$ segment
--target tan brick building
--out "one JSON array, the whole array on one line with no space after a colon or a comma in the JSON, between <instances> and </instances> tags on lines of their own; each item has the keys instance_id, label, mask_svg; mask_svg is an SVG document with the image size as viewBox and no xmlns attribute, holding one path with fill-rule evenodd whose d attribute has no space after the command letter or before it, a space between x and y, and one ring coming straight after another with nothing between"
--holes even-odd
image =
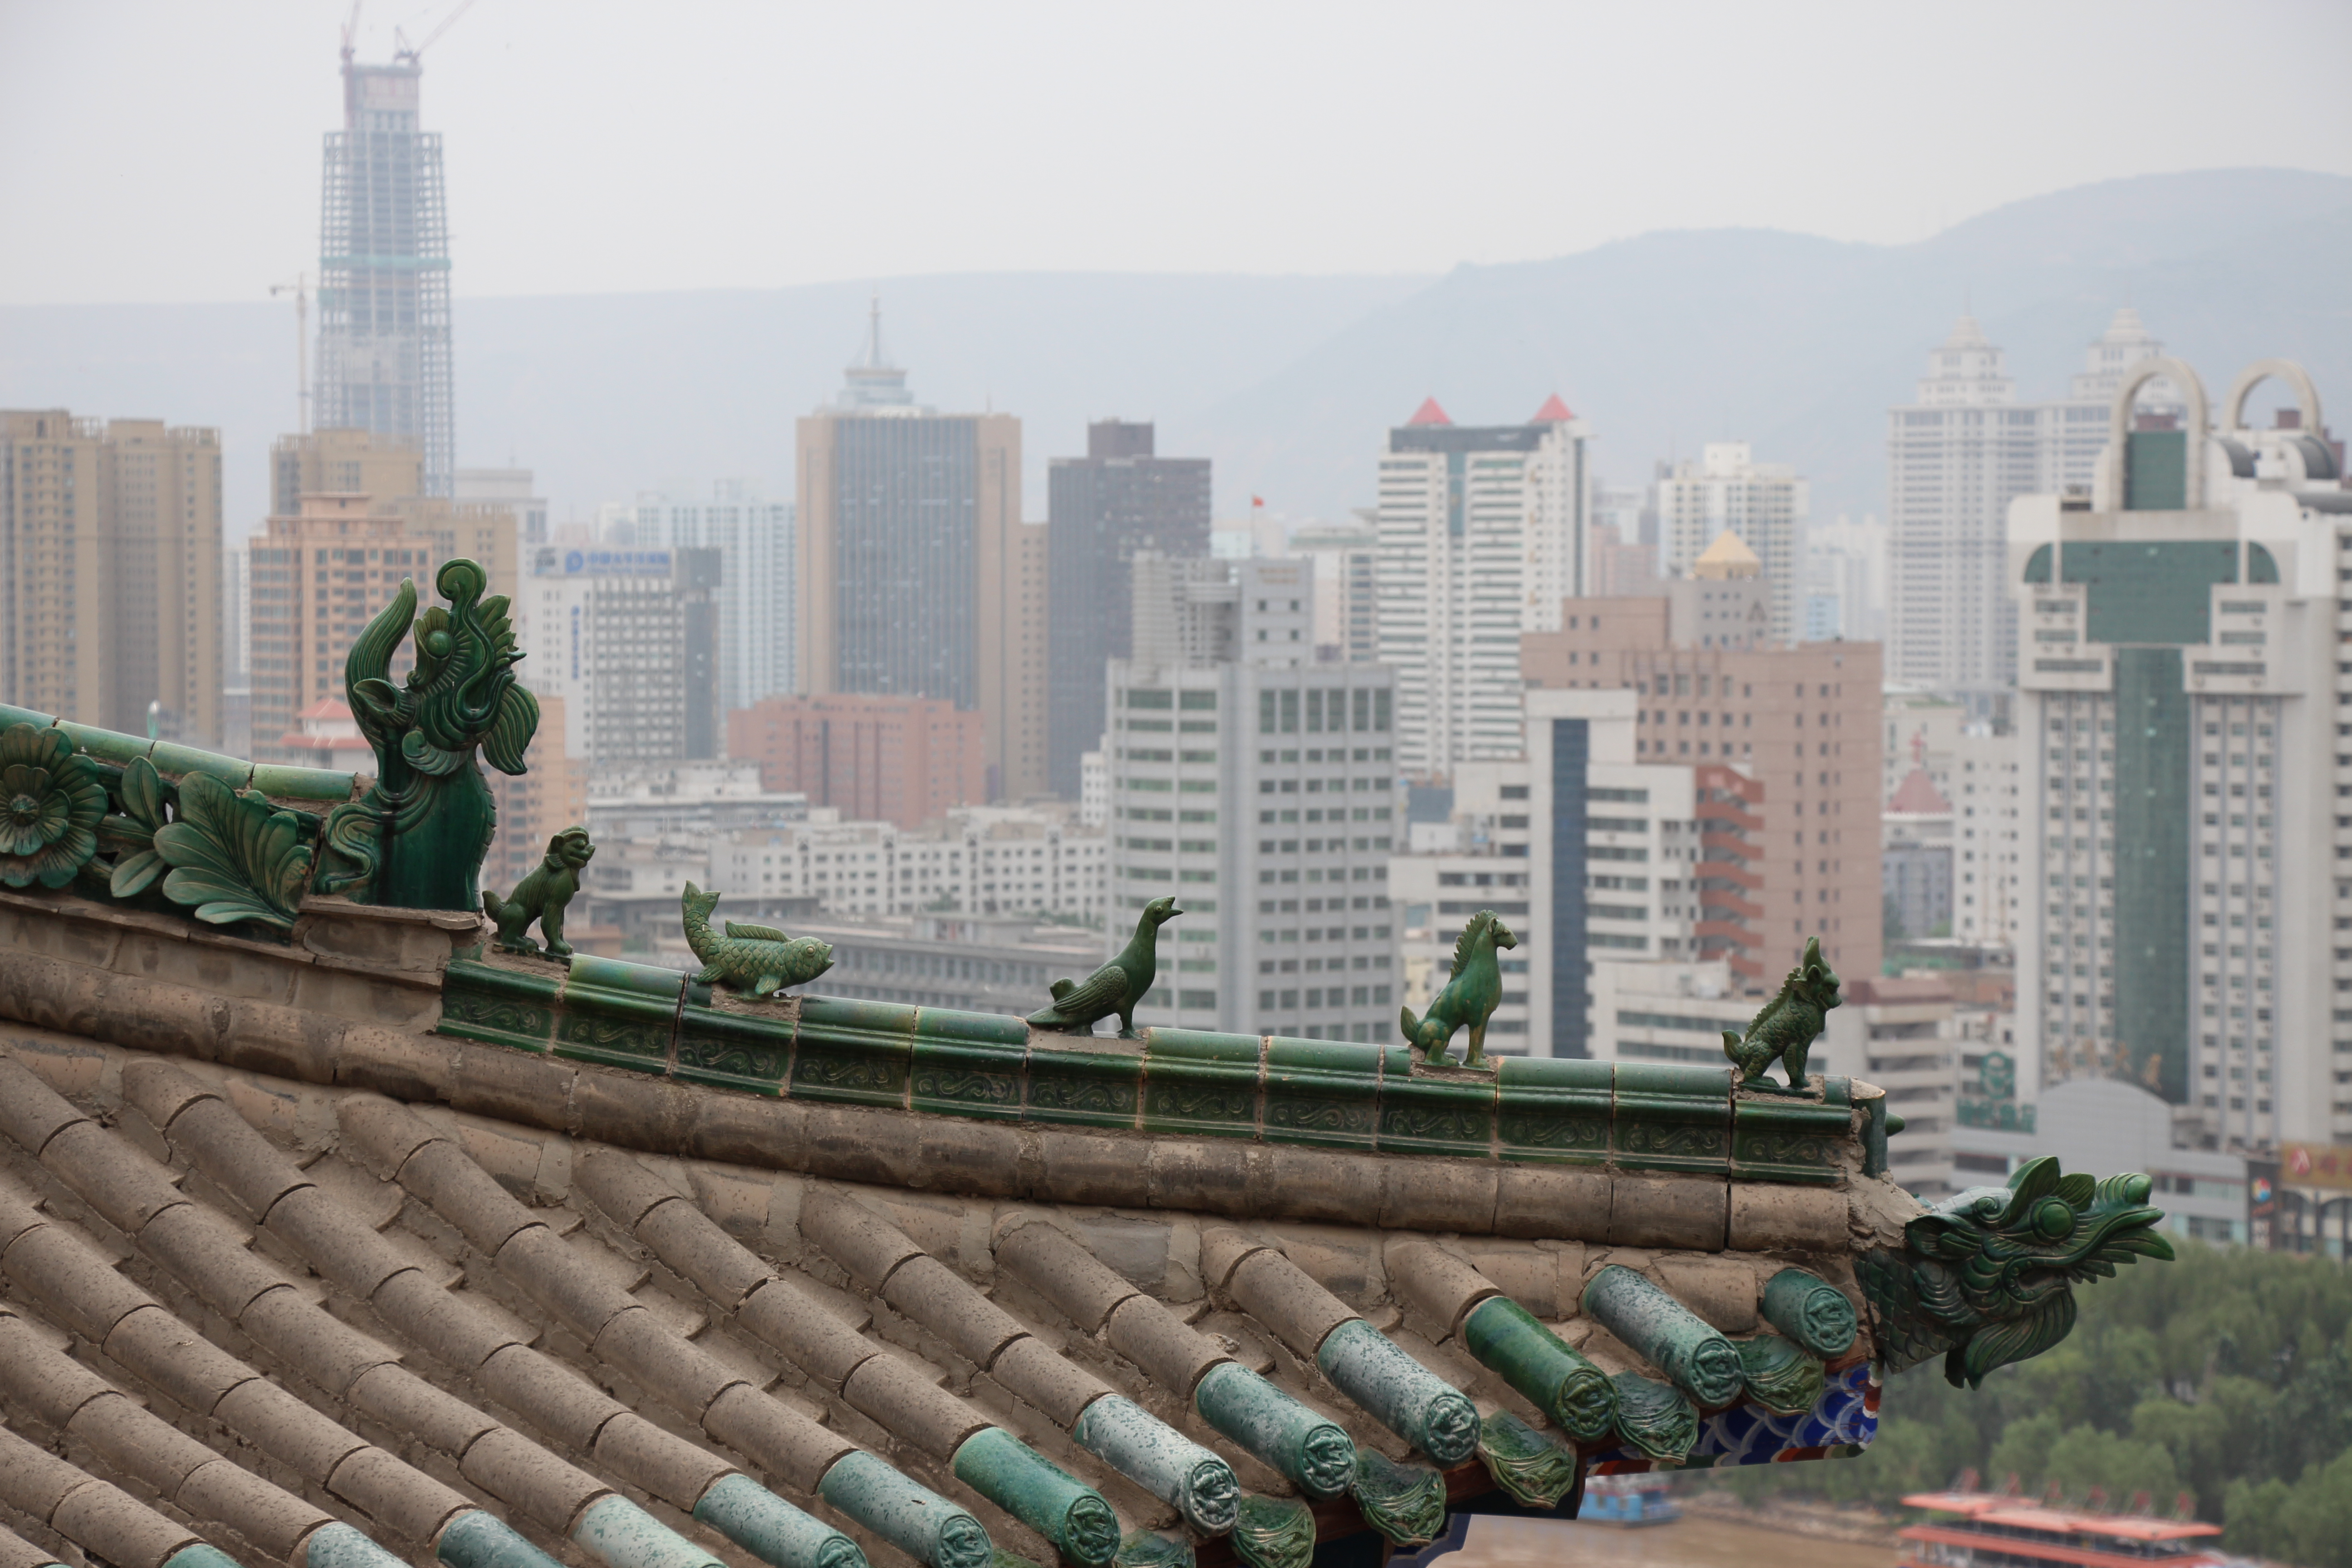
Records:
<instances>
[{"instance_id":1,"label":"tan brick building","mask_svg":"<svg viewBox=\"0 0 2352 1568\"><path fill-rule=\"evenodd\" d=\"M908 830L939 819L952 806L982 804L988 796L982 716L936 699L859 695L800 698L773 697L728 714L727 752L730 758L758 760L764 790L805 793L812 806L835 806L847 820L886 820Z\"/></svg>"},{"instance_id":2,"label":"tan brick building","mask_svg":"<svg viewBox=\"0 0 2352 1568\"><path fill-rule=\"evenodd\" d=\"M149 731L151 703L159 734L202 744L218 744L221 726L222 458L217 432L136 418L102 422L57 409L0 412L0 701L139 735Z\"/></svg>"},{"instance_id":3,"label":"tan brick building","mask_svg":"<svg viewBox=\"0 0 2352 1568\"><path fill-rule=\"evenodd\" d=\"M1765 952L1780 953L1808 936L1820 936L1826 955L1843 975L1876 975L1882 958L1880 825L1882 648L1875 643L1827 642L1748 650L1687 647L1670 635L1667 598L1566 600L1561 630L1522 637L1522 670L1529 687L1629 688L1637 692L1636 755L1642 761L1728 763L1762 780L1759 904Z\"/></svg>"}]
</instances>

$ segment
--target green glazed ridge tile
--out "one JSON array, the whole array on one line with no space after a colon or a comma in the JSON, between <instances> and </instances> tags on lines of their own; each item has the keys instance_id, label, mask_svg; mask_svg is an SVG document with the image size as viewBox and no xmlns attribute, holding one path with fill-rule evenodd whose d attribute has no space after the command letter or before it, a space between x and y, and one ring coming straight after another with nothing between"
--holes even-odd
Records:
<instances>
[{"instance_id":1,"label":"green glazed ridge tile","mask_svg":"<svg viewBox=\"0 0 2352 1568\"><path fill-rule=\"evenodd\" d=\"M1136 1126L1141 1105L1143 1059L1139 1053L1111 1050L1076 1050L1032 1045L1025 1075L1024 1120L1039 1123L1129 1128Z\"/></svg>"},{"instance_id":2,"label":"green glazed ridge tile","mask_svg":"<svg viewBox=\"0 0 2352 1568\"><path fill-rule=\"evenodd\" d=\"M1499 1080L1412 1077L1410 1049L1402 1046L1383 1047L1377 1149L1385 1152L1412 1152L1482 1158L1492 1156Z\"/></svg>"},{"instance_id":3,"label":"green glazed ridge tile","mask_svg":"<svg viewBox=\"0 0 2352 1568\"><path fill-rule=\"evenodd\" d=\"M751 1017L689 1005L680 1014L672 1075L679 1080L771 1096L782 1096L790 1072L793 1033L789 1019Z\"/></svg>"},{"instance_id":4,"label":"green glazed ridge tile","mask_svg":"<svg viewBox=\"0 0 2352 1568\"><path fill-rule=\"evenodd\" d=\"M1363 1043L1269 1037L1266 1045L1263 1089L1262 1135L1270 1142L1370 1151L1375 1146L1379 1124L1380 1047Z\"/></svg>"},{"instance_id":5,"label":"green glazed ridge tile","mask_svg":"<svg viewBox=\"0 0 2352 1568\"><path fill-rule=\"evenodd\" d=\"M909 1109L919 1111L1016 1121L1023 1117L1026 1047L942 1038L935 1034L919 1034L912 1042L908 1083Z\"/></svg>"}]
</instances>

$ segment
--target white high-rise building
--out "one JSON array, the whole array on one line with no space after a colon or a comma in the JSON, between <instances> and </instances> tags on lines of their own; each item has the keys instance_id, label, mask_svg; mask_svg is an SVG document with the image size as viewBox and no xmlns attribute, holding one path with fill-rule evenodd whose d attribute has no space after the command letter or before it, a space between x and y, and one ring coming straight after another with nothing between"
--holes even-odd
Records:
<instances>
[{"instance_id":1,"label":"white high-rise building","mask_svg":"<svg viewBox=\"0 0 2352 1568\"><path fill-rule=\"evenodd\" d=\"M1525 426L1457 426L1431 398L1405 426L1391 429L1380 462L1376 583L1379 658L1396 671L1398 763L1411 775L1444 778L1463 763L1516 756L1522 747L1518 637L1525 631L1559 630L1561 601L1591 592L1591 479L1586 461L1587 428L1554 396Z\"/></svg>"},{"instance_id":2,"label":"white high-rise building","mask_svg":"<svg viewBox=\"0 0 2352 1568\"><path fill-rule=\"evenodd\" d=\"M2027 495L2009 508L2007 563L2017 598L2023 896L2016 941L2019 1060L2037 1064L2041 1083L2087 1076L2126 1077L2160 1093L2207 1139L2233 1150L2352 1139L2352 816L2351 664L2343 661L2339 584L2352 570L2352 506L2308 376L2291 363L2261 361L2239 376L2210 430L2204 391L2186 364L2156 358L2119 376L2090 493ZM2301 405L2268 430L2245 427L2245 403L2255 384L2274 377L2290 384ZM2161 380L2187 403L2182 416L2135 411L2135 393Z\"/></svg>"},{"instance_id":3,"label":"white high-rise building","mask_svg":"<svg viewBox=\"0 0 2352 1568\"><path fill-rule=\"evenodd\" d=\"M1391 672L1381 665L1314 662L1304 635L1312 626L1310 562L1261 560L1183 563L1182 574L1149 570L1140 557L1135 573L1137 658L1109 661L1106 773L1111 863L1107 941L1114 952L1129 939L1137 911L1159 896L1174 895L1186 913L1161 928L1158 981L1137 1012L1135 1023L1359 1041L1391 1037L1397 1009L1387 873L1402 827L1395 762ZM1183 599L1176 610L1144 603L1146 595L1176 590ZM1202 574L1230 573L1222 597Z\"/></svg>"},{"instance_id":4,"label":"white high-rise building","mask_svg":"<svg viewBox=\"0 0 2352 1568\"><path fill-rule=\"evenodd\" d=\"M765 500L755 480L731 479L715 482L709 500L697 499L685 488L641 493L634 502L607 504L598 510L598 538L607 544L638 550L714 549L722 555L720 700L724 710L748 708L764 697L794 692L794 509L792 501Z\"/></svg>"},{"instance_id":5,"label":"white high-rise building","mask_svg":"<svg viewBox=\"0 0 2352 1568\"><path fill-rule=\"evenodd\" d=\"M1994 695L2015 681L2016 610L2008 592L2002 545L2008 506L2016 496L2087 488L2106 437L2109 408L2125 369L2164 352L2133 310L2126 306L2085 353L2085 370L2073 377L2065 401L2019 405L2000 348L1991 343L1973 317L1963 316L1930 358L1914 403L1889 409L1889 679L1962 696L1976 717L1989 716ZM2144 403L2176 407L2179 395L2161 380L2144 390Z\"/></svg>"},{"instance_id":6,"label":"white high-rise building","mask_svg":"<svg viewBox=\"0 0 2352 1568\"><path fill-rule=\"evenodd\" d=\"M1710 545L1728 529L1758 556L1768 589L1770 642L1778 647L1800 641L1804 632L1799 600L1801 573L1801 549L1809 509L1809 486L1790 465L1756 463L1748 442L1706 443L1698 461L1684 460L1657 482L1657 501L1666 574L1670 579L1688 575Z\"/></svg>"}]
</instances>

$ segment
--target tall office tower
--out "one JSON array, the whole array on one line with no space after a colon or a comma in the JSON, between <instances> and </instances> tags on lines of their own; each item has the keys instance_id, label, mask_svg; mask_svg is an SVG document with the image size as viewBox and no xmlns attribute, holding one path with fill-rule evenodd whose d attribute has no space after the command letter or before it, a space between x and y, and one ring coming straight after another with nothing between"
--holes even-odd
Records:
<instances>
[{"instance_id":1,"label":"tall office tower","mask_svg":"<svg viewBox=\"0 0 2352 1568\"><path fill-rule=\"evenodd\" d=\"M916 404L903 370L888 364L883 352L877 307L862 362L848 367L840 396L798 422L794 669L807 695L861 692L943 698L984 718L991 798L1019 798L1045 790L1046 528L1022 522L1020 422L1005 415L944 415Z\"/></svg>"},{"instance_id":2,"label":"tall office tower","mask_svg":"<svg viewBox=\"0 0 2352 1568\"><path fill-rule=\"evenodd\" d=\"M767 500L754 479L723 479L714 483L707 500L684 491L643 492L632 502L600 507L597 524L600 542L617 548L653 549L696 548L718 550L722 557L721 606L724 638L720 659L721 707L730 711L794 691L794 519L793 502Z\"/></svg>"},{"instance_id":3,"label":"tall office tower","mask_svg":"<svg viewBox=\"0 0 2352 1568\"><path fill-rule=\"evenodd\" d=\"M422 453L424 495L453 498L455 468L448 259L439 136L418 129L419 65L411 52L384 66L357 65L347 44L342 55L346 126L325 138L314 426L321 431L346 428L411 438Z\"/></svg>"},{"instance_id":4,"label":"tall office tower","mask_svg":"<svg viewBox=\"0 0 2352 1568\"><path fill-rule=\"evenodd\" d=\"M1114 950L1126 940L1138 910L1160 895L1175 896L1186 915L1162 927L1159 977L1136 1022L1363 1040L1390 1037L1396 1009L1386 864L1402 831L1394 781L1392 678L1381 665L1313 663L1303 635L1311 616L1307 563L1292 560L1184 563L1187 605L1180 615L1145 603L1171 579L1137 572L1139 658L1109 661L1108 827L1113 859L1108 938ZM1194 635L1192 641L1234 650L1213 662L1160 658L1176 648L1142 631L1187 620L1227 620L1227 629ZM1225 572L1228 594L1213 598L1194 574Z\"/></svg>"},{"instance_id":5,"label":"tall office tower","mask_svg":"<svg viewBox=\"0 0 2352 1568\"><path fill-rule=\"evenodd\" d=\"M563 697L568 706L567 752L599 772L620 766L718 758L724 740L719 698L719 651L722 637L720 552L696 549L626 551L543 545L533 551L519 603L520 641L529 658L520 672L532 690Z\"/></svg>"},{"instance_id":6,"label":"tall office tower","mask_svg":"<svg viewBox=\"0 0 2352 1568\"><path fill-rule=\"evenodd\" d=\"M221 738L222 494L219 437L214 429L168 428L160 421L76 419L66 410L0 411L0 701L86 723L131 732L215 745Z\"/></svg>"},{"instance_id":7,"label":"tall office tower","mask_svg":"<svg viewBox=\"0 0 2352 1568\"><path fill-rule=\"evenodd\" d=\"M403 517L365 494L315 493L301 495L296 513L271 516L247 543L251 588L251 731L257 761L300 763L305 748L281 738L299 735L299 716L321 699L344 697L344 661L354 640L408 577L417 583L420 608L432 600L432 576L445 556L430 535L412 535ZM404 639L394 657L395 683L413 667L413 643Z\"/></svg>"},{"instance_id":8,"label":"tall office tower","mask_svg":"<svg viewBox=\"0 0 2352 1568\"><path fill-rule=\"evenodd\" d=\"M1996 698L2016 679L2016 608L2010 593L2002 544L2009 502L2020 495L2088 487L2105 437L2110 406L2126 369L2164 352L2133 310L2126 306L2086 351L2084 370L2073 377L2065 401L2018 404L2002 354L1972 317L1963 316L1930 358L1913 403L1889 409L1889 678L1958 696L1979 719L1990 717ZM2146 389L2156 410L2178 409L2178 393L2160 382Z\"/></svg>"},{"instance_id":9,"label":"tall office tower","mask_svg":"<svg viewBox=\"0 0 2352 1568\"><path fill-rule=\"evenodd\" d=\"M1048 619L1048 784L1065 799L1077 798L1081 755L1099 746L1105 731L1103 671L1108 659L1131 656L1129 561L1140 550L1176 559L1210 554L1211 460L1157 457L1153 425L1108 420L1088 425L1087 458L1052 459L1048 468L1047 584L1054 608Z\"/></svg>"},{"instance_id":10,"label":"tall office tower","mask_svg":"<svg viewBox=\"0 0 2352 1568\"><path fill-rule=\"evenodd\" d=\"M271 515L289 517L299 515L301 496L328 493L367 496L381 509L424 494L423 451L412 437L374 434L363 429L329 428L278 437L271 445Z\"/></svg>"},{"instance_id":11,"label":"tall office tower","mask_svg":"<svg viewBox=\"0 0 2352 1568\"><path fill-rule=\"evenodd\" d=\"M1527 425L1457 427L1432 398L1402 426L1391 429L1379 471L1377 591L1379 659L1395 669L1398 705L1397 761L1409 774L1443 779L1460 763L1517 755L1522 743L1517 639L1521 632L1557 628L1562 597L1584 593L1590 566L1590 479L1585 461L1586 428L1554 396Z\"/></svg>"},{"instance_id":12,"label":"tall office tower","mask_svg":"<svg viewBox=\"0 0 2352 1568\"><path fill-rule=\"evenodd\" d=\"M460 468L455 474L454 499L460 503L495 505L508 511L514 518L518 543L526 548L548 542L548 501L537 494L533 472L525 468Z\"/></svg>"},{"instance_id":13,"label":"tall office tower","mask_svg":"<svg viewBox=\"0 0 2352 1568\"><path fill-rule=\"evenodd\" d=\"M2089 494L2021 497L2010 509L2008 557L2019 600L2019 731L2027 747L2021 814L2026 874L2017 942L2019 1061L2042 1081L2094 1074L2130 1078L2190 1111L2208 1140L2238 1150L2352 1139L2352 949L2341 944L2352 910L2351 746L2339 721L2352 700L2352 664L2341 663L2339 579L2352 572L2352 506L2308 376L2286 361L2261 361L2238 376L2210 431L2204 390L2187 364L2158 358L2123 375L2109 410L2108 440ZM2301 406L2271 430L2245 427L2248 394L2272 376L2290 384ZM2135 414L2136 393L2160 375L2186 403L2184 416Z\"/></svg>"},{"instance_id":14,"label":"tall office tower","mask_svg":"<svg viewBox=\"0 0 2352 1568\"><path fill-rule=\"evenodd\" d=\"M1291 531L1288 553L1312 561L1314 568L1314 623L1312 635L1318 659L1371 663L1379 658L1377 595L1378 534L1375 511L1360 510L1358 521L1349 525L1309 523Z\"/></svg>"},{"instance_id":15,"label":"tall office tower","mask_svg":"<svg viewBox=\"0 0 2352 1568\"><path fill-rule=\"evenodd\" d=\"M980 804L986 789L981 716L938 699L839 694L826 697L771 697L727 714L727 757L759 762L762 787L772 793L803 793L810 806L835 808L850 820L887 820L911 830L941 820L951 808Z\"/></svg>"},{"instance_id":16,"label":"tall office tower","mask_svg":"<svg viewBox=\"0 0 2352 1568\"><path fill-rule=\"evenodd\" d=\"M1669 580L1689 574L1700 557L1727 529L1738 536L1759 559L1769 598L1769 638L1776 644L1796 643L1802 634L1799 598L1802 545L1809 509L1809 485L1788 465L1757 463L1747 442L1706 443L1698 460L1680 462L1656 483L1665 574Z\"/></svg>"},{"instance_id":17,"label":"tall office tower","mask_svg":"<svg viewBox=\"0 0 2352 1568\"><path fill-rule=\"evenodd\" d=\"M1695 624L1672 618L1677 601L1664 598L1570 601L1562 631L1523 638L1522 659L1528 688L1631 688L1634 695L1633 757L1638 763L1721 763L1760 784L1754 843L1751 928L1764 952L1779 957L1816 934L1840 973L1875 974L1882 956L1880 866L1881 650L1874 643L1830 643L1746 648L1699 646Z\"/></svg>"}]
</instances>

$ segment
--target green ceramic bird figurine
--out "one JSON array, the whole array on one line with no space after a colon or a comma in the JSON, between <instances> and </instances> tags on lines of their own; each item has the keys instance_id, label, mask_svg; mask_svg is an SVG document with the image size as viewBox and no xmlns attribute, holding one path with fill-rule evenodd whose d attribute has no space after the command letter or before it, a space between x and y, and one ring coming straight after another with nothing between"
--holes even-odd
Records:
<instances>
[{"instance_id":1,"label":"green ceramic bird figurine","mask_svg":"<svg viewBox=\"0 0 2352 1568\"><path fill-rule=\"evenodd\" d=\"M1133 937L1120 953L1080 984L1066 978L1055 981L1051 987L1052 1004L1029 1016L1026 1022L1037 1027L1091 1034L1094 1023L1115 1013L1120 1023L1119 1037L1133 1037L1132 1013L1156 977L1156 943L1159 926L1182 913L1172 897L1164 896L1151 901L1142 911Z\"/></svg>"}]
</instances>

